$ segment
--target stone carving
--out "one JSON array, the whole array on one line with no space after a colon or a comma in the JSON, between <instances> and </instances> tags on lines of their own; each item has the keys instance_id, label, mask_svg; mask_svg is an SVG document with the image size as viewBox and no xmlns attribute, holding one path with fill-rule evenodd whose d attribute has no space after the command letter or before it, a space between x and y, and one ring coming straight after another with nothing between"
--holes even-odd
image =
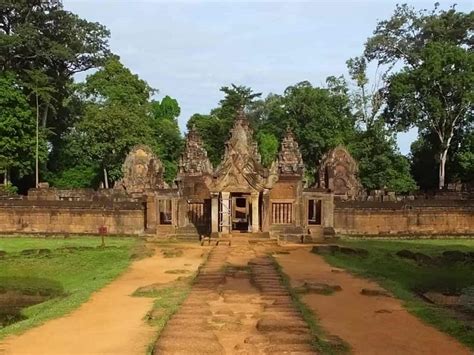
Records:
<instances>
[{"instance_id":1,"label":"stone carving","mask_svg":"<svg viewBox=\"0 0 474 355\"><path fill-rule=\"evenodd\" d=\"M141 193L148 189L156 189L169 188L163 178L164 169L163 165L157 156L152 152L150 148L144 145L138 145L133 148L127 156L122 167L123 174L123 178L115 184L115 188L120 189L124 189L129 193Z\"/></svg>"},{"instance_id":2,"label":"stone carving","mask_svg":"<svg viewBox=\"0 0 474 355\"><path fill-rule=\"evenodd\" d=\"M356 197L361 189L361 185L357 177L358 171L358 167L356 162L347 150L347 149L341 146L338 146L324 155L318 173L318 183L319 187L329 189L337 195L352 199Z\"/></svg>"},{"instance_id":3,"label":"stone carving","mask_svg":"<svg viewBox=\"0 0 474 355\"><path fill-rule=\"evenodd\" d=\"M274 182L274 179L269 179L268 170L261 165L261 159L256 142L253 139L253 133L248 121L243 111L240 110L235 120L234 125L231 131L231 136L226 144L224 157L221 163L217 168L215 172L215 179L212 190L217 191L244 191L261 190Z\"/></svg>"},{"instance_id":4,"label":"stone carving","mask_svg":"<svg viewBox=\"0 0 474 355\"><path fill-rule=\"evenodd\" d=\"M278 170L280 174L287 174L302 175L304 172L304 166L301 153L297 142L293 133L290 128L288 128L285 136L283 139L278 157Z\"/></svg>"},{"instance_id":5,"label":"stone carving","mask_svg":"<svg viewBox=\"0 0 474 355\"><path fill-rule=\"evenodd\" d=\"M203 147L203 143L201 138L196 130L194 126L190 130L187 135L185 149L179 161L179 175L198 176L207 174L212 176L213 169L206 151Z\"/></svg>"}]
</instances>

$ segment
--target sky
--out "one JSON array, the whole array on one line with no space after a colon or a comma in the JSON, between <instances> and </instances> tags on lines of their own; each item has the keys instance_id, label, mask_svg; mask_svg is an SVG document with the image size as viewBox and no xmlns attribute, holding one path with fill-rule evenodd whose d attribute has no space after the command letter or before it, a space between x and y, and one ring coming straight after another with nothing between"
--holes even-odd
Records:
<instances>
[{"instance_id":1,"label":"sky","mask_svg":"<svg viewBox=\"0 0 474 355\"><path fill-rule=\"evenodd\" d=\"M185 131L187 119L194 113L208 113L223 96L219 89L232 83L251 87L256 92L260 92L265 96L270 93L282 93L286 87L306 80L317 86L323 86L327 76L344 74L347 78L346 59L362 54L364 42L372 33L378 21L390 17L398 1L387 0L265 1L223 1L93 0L63 0L64 8L88 20L100 22L111 31L110 45L113 52L119 55L125 65L159 91L158 98L168 95L178 100L182 112L178 120L181 129ZM401 153L408 154L411 142L416 138L416 129L398 135L398 143ZM419 8L432 9L435 0L429 1L405 1ZM473 10L473 1L456 0L458 10ZM441 2L446 7L452 2Z\"/></svg>"}]
</instances>

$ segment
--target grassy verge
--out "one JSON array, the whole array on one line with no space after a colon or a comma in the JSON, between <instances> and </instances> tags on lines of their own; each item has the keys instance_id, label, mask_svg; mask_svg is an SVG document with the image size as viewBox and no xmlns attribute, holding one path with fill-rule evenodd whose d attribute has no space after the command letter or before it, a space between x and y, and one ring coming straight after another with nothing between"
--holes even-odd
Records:
<instances>
[{"instance_id":1,"label":"grassy verge","mask_svg":"<svg viewBox=\"0 0 474 355\"><path fill-rule=\"evenodd\" d=\"M474 350L474 312L464 309L442 306L426 302L420 295L426 292L431 291L447 294L462 294L466 289L474 285L473 263L468 261L464 262L440 262L440 255L447 250L453 251L474 252L474 240L454 240L375 241L367 240L342 240L337 243L352 248L365 248L369 253L367 257L352 256L337 252L323 257L332 265L346 269L358 275L376 280L398 298L402 300L405 308L413 314L442 331L454 337L470 348ZM403 249L426 255L433 259L433 263L422 263L400 257L395 254Z\"/></svg>"},{"instance_id":2,"label":"grassy verge","mask_svg":"<svg viewBox=\"0 0 474 355\"><path fill-rule=\"evenodd\" d=\"M6 256L0 259L0 278L2 285L2 292L14 290L30 294L40 294L46 290L50 297L44 302L23 309L22 314L26 319L9 325L0 329L0 339L10 334L18 333L39 325L48 320L62 316L77 308L80 304L86 301L94 291L98 290L117 277L129 265L131 251L137 244L137 240L130 238L107 238L105 249L100 247L101 240L97 237L78 237L63 239L47 238L11 237L0 237L0 249L7 252ZM42 253L30 253L24 254L24 250L39 250L37 249L49 250Z\"/></svg>"},{"instance_id":3,"label":"grassy verge","mask_svg":"<svg viewBox=\"0 0 474 355\"><path fill-rule=\"evenodd\" d=\"M312 345L317 352L323 354L348 354L350 351L350 346L341 339L328 334L322 329L318 323L316 315L314 313L301 299L300 293L294 288L291 285L289 277L284 272L282 268L275 258L272 257L275 266L282 280L282 282L289 292L293 303L295 307L301 314L304 320L310 328L312 340Z\"/></svg>"}]
</instances>

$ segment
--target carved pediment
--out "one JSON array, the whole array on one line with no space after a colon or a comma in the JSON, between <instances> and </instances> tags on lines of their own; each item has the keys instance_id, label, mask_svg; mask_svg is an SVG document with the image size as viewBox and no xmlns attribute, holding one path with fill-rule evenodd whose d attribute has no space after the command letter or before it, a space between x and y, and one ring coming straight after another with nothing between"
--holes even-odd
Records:
<instances>
[{"instance_id":1,"label":"carved pediment","mask_svg":"<svg viewBox=\"0 0 474 355\"><path fill-rule=\"evenodd\" d=\"M123 174L123 178L115 184L115 188L120 189L124 189L130 193L139 193L143 192L147 189L153 189L166 188L168 187L166 183L163 179L164 167L160 160L152 151L148 146L142 145L138 145L133 148L127 156L122 167Z\"/></svg>"},{"instance_id":2,"label":"carved pediment","mask_svg":"<svg viewBox=\"0 0 474 355\"><path fill-rule=\"evenodd\" d=\"M234 123L230 137L226 144L224 157L221 163L217 168L214 174L215 178L212 190L218 191L259 191L267 187L272 181L269 177L269 172L261 164L261 159L257 145L253 139L253 133L250 127L247 119L242 111L240 111Z\"/></svg>"},{"instance_id":3,"label":"carved pediment","mask_svg":"<svg viewBox=\"0 0 474 355\"><path fill-rule=\"evenodd\" d=\"M338 146L324 155L318 173L318 181L319 187L331 189L333 191L337 194L345 194L351 198L355 197L358 193L361 187L361 185L358 179L358 167L356 162L347 149L342 146Z\"/></svg>"}]
</instances>

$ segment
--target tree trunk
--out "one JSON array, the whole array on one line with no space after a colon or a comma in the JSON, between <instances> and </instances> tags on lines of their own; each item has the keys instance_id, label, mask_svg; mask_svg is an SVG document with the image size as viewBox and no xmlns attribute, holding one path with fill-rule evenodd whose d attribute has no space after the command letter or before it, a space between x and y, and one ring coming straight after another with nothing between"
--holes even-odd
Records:
<instances>
[{"instance_id":1,"label":"tree trunk","mask_svg":"<svg viewBox=\"0 0 474 355\"><path fill-rule=\"evenodd\" d=\"M439 158L440 162L439 167L439 188L440 190L444 188L445 184L445 167L447 158L448 148L446 148L440 153Z\"/></svg>"},{"instance_id":2,"label":"tree trunk","mask_svg":"<svg viewBox=\"0 0 474 355\"><path fill-rule=\"evenodd\" d=\"M45 108L43 112L42 119L42 125L43 129L46 129L47 123L47 119L49 111L49 104L46 104Z\"/></svg>"},{"instance_id":3,"label":"tree trunk","mask_svg":"<svg viewBox=\"0 0 474 355\"><path fill-rule=\"evenodd\" d=\"M105 189L108 189L109 188L108 177L107 170L104 166L103 170L104 176L104 185Z\"/></svg>"},{"instance_id":4,"label":"tree trunk","mask_svg":"<svg viewBox=\"0 0 474 355\"><path fill-rule=\"evenodd\" d=\"M35 187L38 188L39 186L39 101L38 94L36 94L36 140L35 161Z\"/></svg>"},{"instance_id":5,"label":"tree trunk","mask_svg":"<svg viewBox=\"0 0 474 355\"><path fill-rule=\"evenodd\" d=\"M7 185L10 183L9 178L9 170L8 166L5 170L4 180L4 184Z\"/></svg>"}]
</instances>

